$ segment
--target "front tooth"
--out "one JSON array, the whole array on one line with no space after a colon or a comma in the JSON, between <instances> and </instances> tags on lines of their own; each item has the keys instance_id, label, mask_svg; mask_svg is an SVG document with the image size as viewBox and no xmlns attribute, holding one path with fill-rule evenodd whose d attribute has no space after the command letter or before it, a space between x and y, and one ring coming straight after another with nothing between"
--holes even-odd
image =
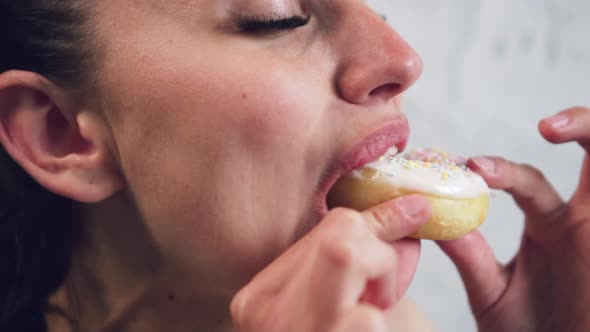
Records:
<instances>
[{"instance_id":1,"label":"front tooth","mask_svg":"<svg viewBox=\"0 0 590 332\"><path fill-rule=\"evenodd\" d=\"M397 155L398 151L398 149L394 146L393 146L389 148L384 155L386 157L393 156Z\"/></svg>"},{"instance_id":2,"label":"front tooth","mask_svg":"<svg viewBox=\"0 0 590 332\"><path fill-rule=\"evenodd\" d=\"M371 164L375 162L383 161L390 158L395 157L396 154L397 156L398 150L396 147L392 146L393 147L388 148L386 152L375 161L368 164Z\"/></svg>"}]
</instances>

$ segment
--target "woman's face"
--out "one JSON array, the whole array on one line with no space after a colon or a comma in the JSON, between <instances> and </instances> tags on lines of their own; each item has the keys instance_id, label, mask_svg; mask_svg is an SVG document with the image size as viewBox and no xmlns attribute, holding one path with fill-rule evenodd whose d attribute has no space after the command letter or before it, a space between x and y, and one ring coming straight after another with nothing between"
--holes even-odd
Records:
<instances>
[{"instance_id":1,"label":"woman's face","mask_svg":"<svg viewBox=\"0 0 590 332\"><path fill-rule=\"evenodd\" d=\"M95 20L97 39L102 43L99 82L102 95L101 106L109 116L122 170L146 226L167 263L207 282L240 284L313 227L327 211L325 193L338 176L376 157L389 145L403 146L408 135L407 123L401 112L400 93L412 84L422 72L421 60L404 40L361 0L188 0L151 1L99 1ZM269 23L272 19L286 19L281 22Z\"/></svg>"}]
</instances>

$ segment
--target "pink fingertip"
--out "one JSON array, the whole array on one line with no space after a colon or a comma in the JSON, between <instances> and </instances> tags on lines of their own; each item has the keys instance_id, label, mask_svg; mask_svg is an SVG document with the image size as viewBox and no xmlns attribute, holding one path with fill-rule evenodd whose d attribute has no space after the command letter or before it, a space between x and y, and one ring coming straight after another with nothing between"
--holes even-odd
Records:
<instances>
[{"instance_id":1,"label":"pink fingertip","mask_svg":"<svg viewBox=\"0 0 590 332\"><path fill-rule=\"evenodd\" d=\"M494 161L488 158L482 157L475 157L470 159L472 160L472 161L478 169L483 171L488 174L494 174L496 171L496 165Z\"/></svg>"}]
</instances>

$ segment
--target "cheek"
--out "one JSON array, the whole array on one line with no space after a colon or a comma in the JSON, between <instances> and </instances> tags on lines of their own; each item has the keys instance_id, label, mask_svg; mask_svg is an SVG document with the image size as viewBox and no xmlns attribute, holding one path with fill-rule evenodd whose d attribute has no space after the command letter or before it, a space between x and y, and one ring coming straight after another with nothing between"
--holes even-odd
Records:
<instances>
[{"instance_id":1,"label":"cheek","mask_svg":"<svg viewBox=\"0 0 590 332\"><path fill-rule=\"evenodd\" d=\"M314 92L297 82L292 81L287 73L279 72L269 73L262 70L257 75L253 73L242 72L238 70L232 72L236 83L220 80L214 83L218 87L217 91L208 97L207 107L210 111L208 116L219 118L219 127L225 127L230 130L235 130L241 142L249 144L253 147L265 149L269 152L301 140L305 133L318 119L318 113L305 96L313 98Z\"/></svg>"},{"instance_id":2,"label":"cheek","mask_svg":"<svg viewBox=\"0 0 590 332\"><path fill-rule=\"evenodd\" d=\"M151 109L161 110L170 109L172 114L168 114L159 122L161 130L170 133L172 129L189 140L193 134L199 141L205 136L211 141L227 144L231 142L249 150L272 152L280 143L292 142L316 121L317 115L310 106L306 105L304 96L306 88L293 83L284 77L289 75L282 73L270 73L246 71L242 67L212 66L210 72L189 68L170 76L171 81L159 80L159 93L148 96ZM190 74L198 71L198 75Z\"/></svg>"},{"instance_id":3,"label":"cheek","mask_svg":"<svg viewBox=\"0 0 590 332\"><path fill-rule=\"evenodd\" d=\"M187 61L167 55L148 63L138 61L124 70L135 73L120 83L112 106L120 111L119 124L116 134L120 147L124 169L141 210L158 242L181 260L204 260L213 252L225 252L225 256L240 260L233 265L258 265L254 261L278 251L290 239L305 204L300 186L312 188L313 175L305 178L306 171L290 160L306 160L306 149L315 138L312 130L319 125L321 114L313 102L319 91L306 79L286 70L268 70L268 62L242 64L226 59L215 61ZM278 211L281 206L278 200L291 202L289 211ZM160 63L175 63L174 67L162 67Z\"/></svg>"}]
</instances>

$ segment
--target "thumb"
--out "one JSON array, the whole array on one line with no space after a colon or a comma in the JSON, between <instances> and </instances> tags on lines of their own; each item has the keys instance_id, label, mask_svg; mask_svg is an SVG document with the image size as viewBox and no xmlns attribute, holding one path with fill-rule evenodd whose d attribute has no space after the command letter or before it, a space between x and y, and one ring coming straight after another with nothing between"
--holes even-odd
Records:
<instances>
[{"instance_id":1,"label":"thumb","mask_svg":"<svg viewBox=\"0 0 590 332\"><path fill-rule=\"evenodd\" d=\"M407 195L375 206L363 212L362 213L369 226L375 235L383 241L390 243L405 237L418 230L421 226L427 222L431 215L431 206L429 200L419 195Z\"/></svg>"}]
</instances>

